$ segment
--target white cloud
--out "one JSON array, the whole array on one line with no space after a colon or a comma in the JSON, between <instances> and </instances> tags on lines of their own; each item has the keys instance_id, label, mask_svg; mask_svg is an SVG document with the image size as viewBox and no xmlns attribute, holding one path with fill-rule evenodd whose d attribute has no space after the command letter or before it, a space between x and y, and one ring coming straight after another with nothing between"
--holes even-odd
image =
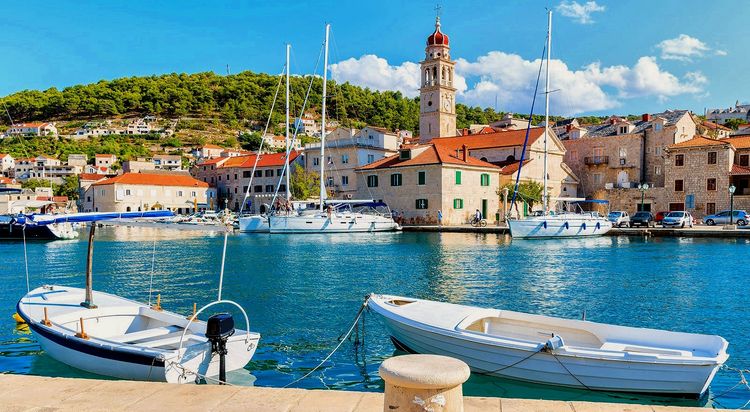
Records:
<instances>
[{"instance_id":1,"label":"white cloud","mask_svg":"<svg viewBox=\"0 0 750 412\"><path fill-rule=\"evenodd\" d=\"M654 57L644 55L633 66L619 65L602 67L601 63L595 62L576 70L569 68L565 62L553 58L550 67L551 90L557 90L551 94L551 112L555 114L570 115L594 111L606 110L620 106L625 99L651 97L662 100L678 95L703 93L707 78L700 72L688 72L681 78L661 68ZM529 111L539 68L540 60L527 60L516 54L493 51L472 61L457 59L455 81L459 101L471 105L493 107L497 98L499 110L525 113ZM372 55L365 55L358 59L352 58L331 66L335 79L379 90L398 90L410 97L417 96L420 79L419 65L415 63L405 62L397 66L389 65L385 59ZM540 113L544 101L539 97L535 111ZM540 91L544 88L544 79L542 75Z\"/></svg>"},{"instance_id":2,"label":"white cloud","mask_svg":"<svg viewBox=\"0 0 750 412\"><path fill-rule=\"evenodd\" d=\"M714 54L718 56L726 56L728 53L724 50L715 50L715 52Z\"/></svg>"},{"instance_id":3,"label":"white cloud","mask_svg":"<svg viewBox=\"0 0 750 412\"><path fill-rule=\"evenodd\" d=\"M576 1L563 1L555 8L564 16L569 17L581 24L590 24L594 22L591 18L591 14L595 12L601 12L605 11L605 7L598 4L594 1L589 1L583 4L581 4Z\"/></svg>"},{"instance_id":4,"label":"white cloud","mask_svg":"<svg viewBox=\"0 0 750 412\"><path fill-rule=\"evenodd\" d=\"M672 39L668 39L658 43L656 47L661 50L661 58L671 60L690 61L694 58L702 57L710 49L705 43L698 39L685 34L681 34L677 37Z\"/></svg>"}]
</instances>

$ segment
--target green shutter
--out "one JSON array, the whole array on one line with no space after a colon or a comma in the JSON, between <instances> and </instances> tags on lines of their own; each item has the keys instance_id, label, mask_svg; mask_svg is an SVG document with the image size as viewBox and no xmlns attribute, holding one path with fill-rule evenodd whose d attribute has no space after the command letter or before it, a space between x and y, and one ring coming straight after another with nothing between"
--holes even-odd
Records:
<instances>
[{"instance_id":1,"label":"green shutter","mask_svg":"<svg viewBox=\"0 0 750 412\"><path fill-rule=\"evenodd\" d=\"M418 185L425 185L426 179L426 172L424 171L419 171L418 174Z\"/></svg>"},{"instance_id":2,"label":"green shutter","mask_svg":"<svg viewBox=\"0 0 750 412\"><path fill-rule=\"evenodd\" d=\"M463 199L457 199L459 198L455 199L454 200L454 209L463 209Z\"/></svg>"},{"instance_id":3,"label":"green shutter","mask_svg":"<svg viewBox=\"0 0 750 412\"><path fill-rule=\"evenodd\" d=\"M455 173L455 183L456 185L460 185L461 183L461 171L458 171L458 169Z\"/></svg>"},{"instance_id":4,"label":"green shutter","mask_svg":"<svg viewBox=\"0 0 750 412\"><path fill-rule=\"evenodd\" d=\"M480 177L480 182L481 186L489 186L490 184L490 178L489 174L481 174Z\"/></svg>"}]
</instances>

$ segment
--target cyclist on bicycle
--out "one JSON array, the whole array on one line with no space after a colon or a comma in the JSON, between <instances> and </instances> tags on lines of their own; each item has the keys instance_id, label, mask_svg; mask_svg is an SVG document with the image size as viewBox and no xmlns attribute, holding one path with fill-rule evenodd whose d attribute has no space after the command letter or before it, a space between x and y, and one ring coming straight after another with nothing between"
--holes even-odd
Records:
<instances>
[{"instance_id":1,"label":"cyclist on bicycle","mask_svg":"<svg viewBox=\"0 0 750 412\"><path fill-rule=\"evenodd\" d=\"M481 211L478 209L476 209L474 219L478 222L479 222L483 219Z\"/></svg>"}]
</instances>

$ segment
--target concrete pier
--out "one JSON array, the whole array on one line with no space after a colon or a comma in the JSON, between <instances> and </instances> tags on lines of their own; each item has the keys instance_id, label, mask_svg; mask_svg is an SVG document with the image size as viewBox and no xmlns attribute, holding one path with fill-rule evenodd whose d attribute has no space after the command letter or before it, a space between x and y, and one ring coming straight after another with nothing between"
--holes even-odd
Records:
<instances>
[{"instance_id":1,"label":"concrete pier","mask_svg":"<svg viewBox=\"0 0 750 412\"><path fill-rule=\"evenodd\" d=\"M210 411L223 412L244 411L264 411L313 412L317 411L344 412L383 412L384 398L382 393L325 390L310 390L207 385L178 385L162 383L41 377L35 376L0 374L0 412L43 411L67 412L114 411L162 412L167 411ZM573 402L477 397L464 397L464 410L468 412L488 411L493 412L587 412L591 411L612 412L656 412L705 411L705 408L694 408L584 402Z\"/></svg>"}]
</instances>

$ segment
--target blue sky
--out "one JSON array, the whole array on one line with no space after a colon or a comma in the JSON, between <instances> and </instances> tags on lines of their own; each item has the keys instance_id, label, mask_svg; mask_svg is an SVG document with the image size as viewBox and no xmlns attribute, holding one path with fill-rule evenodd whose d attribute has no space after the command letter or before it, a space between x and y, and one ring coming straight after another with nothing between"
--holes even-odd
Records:
<instances>
[{"instance_id":1,"label":"blue sky","mask_svg":"<svg viewBox=\"0 0 750 412\"><path fill-rule=\"evenodd\" d=\"M292 72L303 74L312 72L318 55L325 21L332 24L331 60L333 77L377 89L400 90L408 95L416 95L419 61L423 58L425 38L434 30L435 1L406 1L382 0L377 2L297 1L278 2L204 1L24 1L6 0L0 8L3 19L0 49L4 62L0 66L0 96L24 89L44 89L133 75L210 71L225 73L227 63L233 73L244 70L277 73L282 69L285 42L292 43ZM553 9L552 88L560 90L552 95L551 112L562 114L598 114L655 112L670 108L686 108L701 113L704 107L724 107L750 98L750 83L744 79L750 65L742 47L750 32L748 7L741 1L696 2L693 6L681 1L467 1L441 1L442 30L449 35L460 81L458 102L493 107L497 98L499 110L527 112L546 29L545 8Z\"/></svg>"}]
</instances>

